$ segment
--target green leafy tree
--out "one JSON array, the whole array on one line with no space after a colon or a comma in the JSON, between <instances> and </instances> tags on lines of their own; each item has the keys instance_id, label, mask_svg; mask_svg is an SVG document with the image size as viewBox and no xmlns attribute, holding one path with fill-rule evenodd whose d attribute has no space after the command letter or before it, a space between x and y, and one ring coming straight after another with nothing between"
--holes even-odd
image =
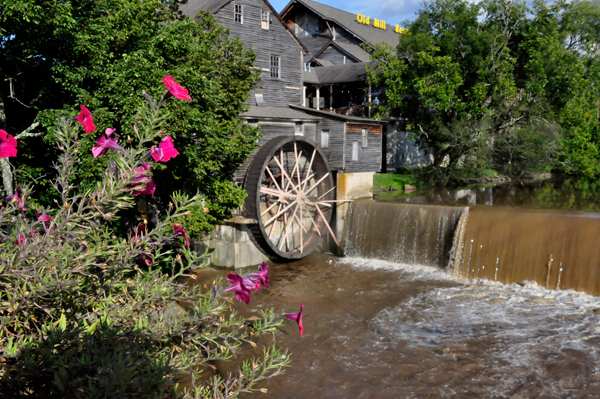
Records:
<instances>
[{"instance_id":1,"label":"green leafy tree","mask_svg":"<svg viewBox=\"0 0 600 399\"><path fill-rule=\"evenodd\" d=\"M378 115L409 118L409 126L420 142L428 148L434 157L434 164L426 170L430 177L443 184L453 181L464 181L481 176L489 168L514 176L556 168L566 172L591 177L598 174L597 130L598 116L598 70L598 28L597 7L586 1L546 3L536 1L531 10L523 1L483 1L476 4L463 0L435 0L424 4L415 21L408 25L409 34L402 35L397 49L379 45L371 56L379 62L370 70L369 79L372 85L387 86L387 101L378 107Z\"/></svg>"},{"instance_id":2,"label":"green leafy tree","mask_svg":"<svg viewBox=\"0 0 600 399\"><path fill-rule=\"evenodd\" d=\"M233 172L255 148L259 132L236 117L245 110L244 102L258 79L258 72L252 68L255 54L245 50L239 40L229 40L227 31L207 12L201 15L198 23L178 13L178 0L112 0L106 1L8 0L0 4L0 76L4 77L0 83L0 127L20 133L35 120L41 122L44 141L34 138L19 148L23 163L20 167L19 184L32 176L36 179L36 190L43 192L50 182L44 176L58 156L52 147L44 143L56 143L52 128L59 115L70 114L83 103L94 113L99 131L109 128L117 128L117 135L136 123L136 110L142 100L139 95L143 88L152 86L166 75L172 76L189 90L193 100L190 107L177 102L166 105L171 114L165 133L171 135L181 154L170 168L156 171L156 178L163 183L155 201L161 210L168 206L170 193L177 191L192 193L199 191L205 196L205 201L186 222L192 231L199 233L226 217L243 202L245 191L232 183ZM80 184L92 186L99 180L109 159L98 162L88 154L98 135L88 135L79 142L81 158L73 176ZM148 93L156 98L162 89L157 87ZM48 195L39 199L46 203L52 199ZM136 140L132 135L123 139Z\"/></svg>"}]
</instances>

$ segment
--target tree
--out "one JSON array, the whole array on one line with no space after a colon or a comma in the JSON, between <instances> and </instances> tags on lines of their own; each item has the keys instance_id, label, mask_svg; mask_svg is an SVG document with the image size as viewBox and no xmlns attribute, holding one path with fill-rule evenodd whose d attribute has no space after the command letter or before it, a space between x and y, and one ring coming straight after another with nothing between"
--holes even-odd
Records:
<instances>
[{"instance_id":1,"label":"tree","mask_svg":"<svg viewBox=\"0 0 600 399\"><path fill-rule=\"evenodd\" d=\"M444 184L450 181L464 181L480 176L488 167L513 176L555 168L589 177L598 173L597 134L597 108L591 99L598 98L597 52L599 35L597 11L589 2L557 2L550 6L543 2L536 2L531 10L521 1L484 1L476 4L461 0L435 0L424 4L415 21L408 25L409 34L401 36L397 49L379 46L371 57L380 61L369 73L370 84L387 87L388 102L379 107L379 116L389 115L408 118L413 131L434 156L434 165L427 170L429 177ZM576 115L585 115L587 123Z\"/></svg>"},{"instance_id":2,"label":"tree","mask_svg":"<svg viewBox=\"0 0 600 399\"><path fill-rule=\"evenodd\" d=\"M254 53L245 50L239 40L229 40L227 31L219 25L209 13L202 13L199 24L177 12L179 0L111 0L107 1L9 0L0 4L0 74L5 77L0 84L0 125L7 131L21 132L37 118L44 128L44 142L31 140L25 148L19 148L26 161L26 173L17 177L21 183L29 174L38 179L36 189L42 192L49 182L43 177L58 155L46 143L55 143L51 128L59 117L84 104L94 113L100 132L107 128L117 128L117 134L136 123L136 109L140 104L140 90L168 75L183 83L189 90L193 100L190 107L183 107L180 103L167 105L173 116L168 122L168 131L181 153L172 168L156 171L157 178L165 183L157 194L156 205L163 208L168 205L170 193L177 190L192 193L199 191L206 196L205 204L195 214L195 218L188 219L188 227L196 233L209 229L212 224L226 217L241 204L245 195L242 189L232 183L233 173L257 145L258 131L236 117L245 110L244 102L258 79L258 72L252 68ZM73 172L73 179L93 186L110 160L96 161L88 154L96 138L88 136L79 142L81 156L78 169ZM158 96L159 88L149 91L150 96ZM47 203L52 199L46 196L40 199Z\"/></svg>"}]
</instances>

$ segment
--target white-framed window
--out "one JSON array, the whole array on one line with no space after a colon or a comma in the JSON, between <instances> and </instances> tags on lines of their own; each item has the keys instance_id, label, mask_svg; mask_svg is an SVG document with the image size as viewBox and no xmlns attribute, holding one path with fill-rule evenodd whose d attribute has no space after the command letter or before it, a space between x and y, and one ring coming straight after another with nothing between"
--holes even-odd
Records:
<instances>
[{"instance_id":1,"label":"white-framed window","mask_svg":"<svg viewBox=\"0 0 600 399\"><path fill-rule=\"evenodd\" d=\"M303 123L301 122L296 122L295 125L295 135L299 136L303 136L304 134L303 127Z\"/></svg>"},{"instance_id":2,"label":"white-framed window","mask_svg":"<svg viewBox=\"0 0 600 399\"><path fill-rule=\"evenodd\" d=\"M364 128L362 130L362 146L363 148L367 148L368 146L368 129Z\"/></svg>"},{"instance_id":3,"label":"white-framed window","mask_svg":"<svg viewBox=\"0 0 600 399\"><path fill-rule=\"evenodd\" d=\"M280 78L280 56L275 55L271 55L270 58L270 76L273 78Z\"/></svg>"},{"instance_id":4,"label":"white-framed window","mask_svg":"<svg viewBox=\"0 0 600 399\"><path fill-rule=\"evenodd\" d=\"M243 24L243 5L239 4L235 3L237 4L234 4L234 18L235 22L242 24Z\"/></svg>"},{"instance_id":5,"label":"white-framed window","mask_svg":"<svg viewBox=\"0 0 600 399\"><path fill-rule=\"evenodd\" d=\"M321 147L324 148L329 148L329 141L330 131L328 130L321 130L320 134L321 136Z\"/></svg>"},{"instance_id":6,"label":"white-framed window","mask_svg":"<svg viewBox=\"0 0 600 399\"><path fill-rule=\"evenodd\" d=\"M352 143L352 161L358 161L358 154L359 146L359 142L356 141Z\"/></svg>"},{"instance_id":7,"label":"white-framed window","mask_svg":"<svg viewBox=\"0 0 600 399\"><path fill-rule=\"evenodd\" d=\"M264 29L268 30L270 25L270 12L268 11L262 11L261 14L261 25L262 29Z\"/></svg>"},{"instance_id":8,"label":"white-framed window","mask_svg":"<svg viewBox=\"0 0 600 399\"><path fill-rule=\"evenodd\" d=\"M304 65L304 71L307 72L311 72L311 67L310 62L305 62Z\"/></svg>"}]
</instances>

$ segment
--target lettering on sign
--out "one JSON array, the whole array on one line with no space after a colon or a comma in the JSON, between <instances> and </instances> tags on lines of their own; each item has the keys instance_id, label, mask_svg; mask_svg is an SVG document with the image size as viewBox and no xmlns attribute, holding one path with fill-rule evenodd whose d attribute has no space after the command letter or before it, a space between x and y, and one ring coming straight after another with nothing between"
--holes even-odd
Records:
<instances>
[{"instance_id":1,"label":"lettering on sign","mask_svg":"<svg viewBox=\"0 0 600 399\"><path fill-rule=\"evenodd\" d=\"M385 30L387 29L387 25L385 21L376 18L375 17L373 27ZM365 16L361 14L357 14L357 22L362 24L369 25L370 25L370 18L369 16ZM396 32L398 32L398 29L396 29Z\"/></svg>"},{"instance_id":2,"label":"lettering on sign","mask_svg":"<svg viewBox=\"0 0 600 399\"><path fill-rule=\"evenodd\" d=\"M395 27L395 32L401 34L406 34L408 32L407 29L401 28L397 23Z\"/></svg>"},{"instance_id":3,"label":"lettering on sign","mask_svg":"<svg viewBox=\"0 0 600 399\"><path fill-rule=\"evenodd\" d=\"M362 24L369 25L370 25L370 17L368 16L363 16L362 14L358 14L357 17L357 21Z\"/></svg>"}]
</instances>

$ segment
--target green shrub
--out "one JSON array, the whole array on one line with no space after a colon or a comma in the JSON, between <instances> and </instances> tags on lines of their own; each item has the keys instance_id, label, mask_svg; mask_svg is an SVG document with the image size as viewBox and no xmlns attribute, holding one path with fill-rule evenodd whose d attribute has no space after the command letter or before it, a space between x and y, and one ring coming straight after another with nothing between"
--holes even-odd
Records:
<instances>
[{"instance_id":1,"label":"green shrub","mask_svg":"<svg viewBox=\"0 0 600 399\"><path fill-rule=\"evenodd\" d=\"M139 112L137 125L128 133L137 137L129 148L122 142L122 151L109 150L111 161L96 189L81 191L72 179L72 170L78 159L79 126L75 122L63 120L56 134L60 155L54 187L60 199L53 208L39 208L30 197L30 188L24 187L0 208L0 396L11 398L27 397L50 398L176 398L231 398L242 392L250 392L257 381L280 374L290 361L286 352L273 347L264 349L263 358L250 360L226 380L213 375L211 361L228 360L262 334L274 332L283 322L283 317L272 310L264 311L262 319L250 324L238 316L221 297L223 291L216 285L208 292L196 285L187 285L181 281L187 271L203 261L174 232L174 222L202 203L201 196L173 195L172 204L153 229L147 228L145 221L131 229L125 238L117 232L122 213L135 204L134 198L150 187L151 169L140 173L149 154L150 146L165 134L162 129L166 116L159 107L170 96L166 95L157 106L150 100ZM191 380L186 389L177 386L181 377Z\"/></svg>"}]
</instances>

